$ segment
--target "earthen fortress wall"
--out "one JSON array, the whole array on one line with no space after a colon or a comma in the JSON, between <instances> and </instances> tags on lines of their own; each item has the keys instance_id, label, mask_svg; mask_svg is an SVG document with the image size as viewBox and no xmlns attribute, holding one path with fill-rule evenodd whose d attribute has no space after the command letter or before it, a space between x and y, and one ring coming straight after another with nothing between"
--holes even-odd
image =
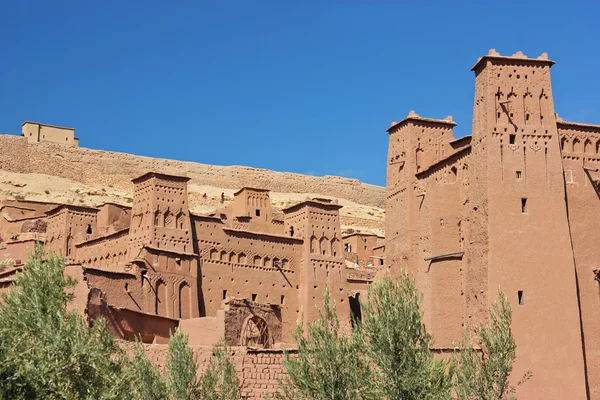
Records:
<instances>
[{"instance_id":1,"label":"earthen fortress wall","mask_svg":"<svg viewBox=\"0 0 600 400\"><path fill-rule=\"evenodd\" d=\"M288 375L283 366L284 354L285 350L279 349L251 349L244 347L230 347L231 356L236 368L241 385L241 392L243 397L249 399L264 399L264 395L272 396L276 393L279 386L279 381L283 380ZM143 346L149 359L161 370L165 368L168 345L154 344ZM212 346L195 346L191 345L199 364L198 375L202 375L208 366L210 358L213 353ZM296 351L292 349L290 353L293 357Z\"/></svg>"},{"instance_id":2,"label":"earthen fortress wall","mask_svg":"<svg viewBox=\"0 0 600 400\"><path fill-rule=\"evenodd\" d=\"M357 180L333 176L318 177L292 173L279 172L242 166L216 166L204 164L138 156L122 153L65 146L49 142L29 143L25 137L10 135L0 135L0 170L21 173L38 173L62 177L86 184L108 185L129 190L131 186L131 179L149 171L160 171L167 174L182 175L189 177L192 184L205 185L233 189L248 186L264 188L275 192L302 193L314 193L346 199L361 204L384 208L385 199L385 188L363 183Z\"/></svg>"}]
</instances>

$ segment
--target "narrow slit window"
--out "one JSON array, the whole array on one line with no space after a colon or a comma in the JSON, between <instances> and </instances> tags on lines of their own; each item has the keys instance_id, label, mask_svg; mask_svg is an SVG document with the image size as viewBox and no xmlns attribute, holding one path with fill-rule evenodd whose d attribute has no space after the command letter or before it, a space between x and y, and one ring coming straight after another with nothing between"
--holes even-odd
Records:
<instances>
[{"instance_id":1,"label":"narrow slit window","mask_svg":"<svg viewBox=\"0 0 600 400\"><path fill-rule=\"evenodd\" d=\"M521 290L519 290L518 293L518 304L520 305L524 305L523 291Z\"/></svg>"},{"instance_id":2,"label":"narrow slit window","mask_svg":"<svg viewBox=\"0 0 600 400\"><path fill-rule=\"evenodd\" d=\"M285 297L286 296L282 295L280 297L280 304L283 305L285 301Z\"/></svg>"},{"instance_id":3,"label":"narrow slit window","mask_svg":"<svg viewBox=\"0 0 600 400\"><path fill-rule=\"evenodd\" d=\"M227 297L227 290L223 290L223 297L222 297L224 301Z\"/></svg>"},{"instance_id":4,"label":"narrow slit window","mask_svg":"<svg viewBox=\"0 0 600 400\"><path fill-rule=\"evenodd\" d=\"M527 198L522 198L521 201L521 205L522 213L527 213Z\"/></svg>"}]
</instances>

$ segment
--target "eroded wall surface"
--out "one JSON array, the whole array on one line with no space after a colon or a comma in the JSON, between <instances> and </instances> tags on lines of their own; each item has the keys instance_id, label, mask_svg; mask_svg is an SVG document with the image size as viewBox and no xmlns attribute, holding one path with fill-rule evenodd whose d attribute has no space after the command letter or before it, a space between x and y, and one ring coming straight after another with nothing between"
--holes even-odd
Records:
<instances>
[{"instance_id":1,"label":"eroded wall surface","mask_svg":"<svg viewBox=\"0 0 600 400\"><path fill-rule=\"evenodd\" d=\"M286 373L282 363L284 356L284 350L254 350L243 347L231 347L231 355L236 367L236 371L241 382L241 394L244 398L253 399L264 399L265 393L271 397L277 392L279 381L285 378ZM145 345L145 350L150 360L163 371L166 361L167 345ZM207 367L212 353L212 347L204 346L191 346L198 359L199 368L198 375L203 374ZM292 356L296 353L292 348L289 352Z\"/></svg>"}]
</instances>

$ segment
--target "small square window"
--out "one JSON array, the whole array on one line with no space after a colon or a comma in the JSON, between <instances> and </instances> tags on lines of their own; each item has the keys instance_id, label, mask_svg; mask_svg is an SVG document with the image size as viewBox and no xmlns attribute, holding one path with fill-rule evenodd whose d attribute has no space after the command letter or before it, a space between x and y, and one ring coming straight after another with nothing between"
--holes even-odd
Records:
<instances>
[{"instance_id":1,"label":"small square window","mask_svg":"<svg viewBox=\"0 0 600 400\"><path fill-rule=\"evenodd\" d=\"M255 214L257 217L260 216L260 209L256 209L255 212Z\"/></svg>"},{"instance_id":2,"label":"small square window","mask_svg":"<svg viewBox=\"0 0 600 400\"><path fill-rule=\"evenodd\" d=\"M509 144L515 144L516 139L516 135L514 134L510 134L509 137Z\"/></svg>"},{"instance_id":3,"label":"small square window","mask_svg":"<svg viewBox=\"0 0 600 400\"><path fill-rule=\"evenodd\" d=\"M252 301L256 301L257 295L258 294L252 294Z\"/></svg>"},{"instance_id":4,"label":"small square window","mask_svg":"<svg viewBox=\"0 0 600 400\"><path fill-rule=\"evenodd\" d=\"M522 173L521 171L516 171L516 177L517 179L521 179Z\"/></svg>"}]
</instances>

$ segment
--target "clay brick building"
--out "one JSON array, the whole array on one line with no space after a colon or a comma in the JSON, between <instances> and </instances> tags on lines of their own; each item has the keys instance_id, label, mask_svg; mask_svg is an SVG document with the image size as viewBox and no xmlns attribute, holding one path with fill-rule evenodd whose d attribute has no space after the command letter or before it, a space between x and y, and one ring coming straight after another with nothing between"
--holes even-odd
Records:
<instances>
[{"instance_id":1,"label":"clay brick building","mask_svg":"<svg viewBox=\"0 0 600 400\"><path fill-rule=\"evenodd\" d=\"M385 238L371 233L365 233L356 232L347 234L342 237L346 259L351 262L360 267L371 267L384 266L384 262Z\"/></svg>"},{"instance_id":2,"label":"clay brick building","mask_svg":"<svg viewBox=\"0 0 600 400\"><path fill-rule=\"evenodd\" d=\"M546 55L530 59L520 52L507 58L492 50L475 64L475 98L472 135L455 140L452 131L455 124L450 117L440 120L421 117L413 112L389 128L389 150L387 168L386 231L386 259L395 274L405 267L415 274L419 288L424 292L425 321L434 337L436 351L449 352L466 325L473 326L486 320L488 306L496 299L499 287L509 296L513 311L513 329L518 348L513 378L517 381L527 369L533 371L533 377L518 393L522 398L571 399L600 398L600 312L598 279L600 224L596 217L600 208L600 126L562 121L555 113L550 76L551 62Z\"/></svg>"},{"instance_id":3,"label":"clay brick building","mask_svg":"<svg viewBox=\"0 0 600 400\"><path fill-rule=\"evenodd\" d=\"M66 256L66 274L78 279L73 307L91 318L106 316L111 331L121 339L132 340L139 334L145 343L167 343L170 331L178 326L189 334L191 345L210 345L224 337L229 345L274 348L293 343L291 333L302 315L307 323L317 317L315 306L322 304L324 290L328 287L342 322L350 326L350 300L356 308L356 295L364 291L375 275L347 268L343 249L339 212L341 206L329 199L309 199L277 212L281 219L274 217L268 190L245 187L236 192L232 203L223 205L216 213L201 215L191 213L188 208L187 177L150 172L132 180L134 197L131 207L108 203L93 207L19 201L3 201L2 208L0 256L13 258L15 264L0 271L0 288L7 289L25 260L27 250L32 250L37 242L44 243L46 250Z\"/></svg>"},{"instance_id":4,"label":"clay brick building","mask_svg":"<svg viewBox=\"0 0 600 400\"><path fill-rule=\"evenodd\" d=\"M30 142L38 143L43 141L48 142L52 142L63 145L74 147L79 147L79 138L74 136L75 129L27 121L22 124L22 132L21 136L24 136Z\"/></svg>"}]
</instances>

